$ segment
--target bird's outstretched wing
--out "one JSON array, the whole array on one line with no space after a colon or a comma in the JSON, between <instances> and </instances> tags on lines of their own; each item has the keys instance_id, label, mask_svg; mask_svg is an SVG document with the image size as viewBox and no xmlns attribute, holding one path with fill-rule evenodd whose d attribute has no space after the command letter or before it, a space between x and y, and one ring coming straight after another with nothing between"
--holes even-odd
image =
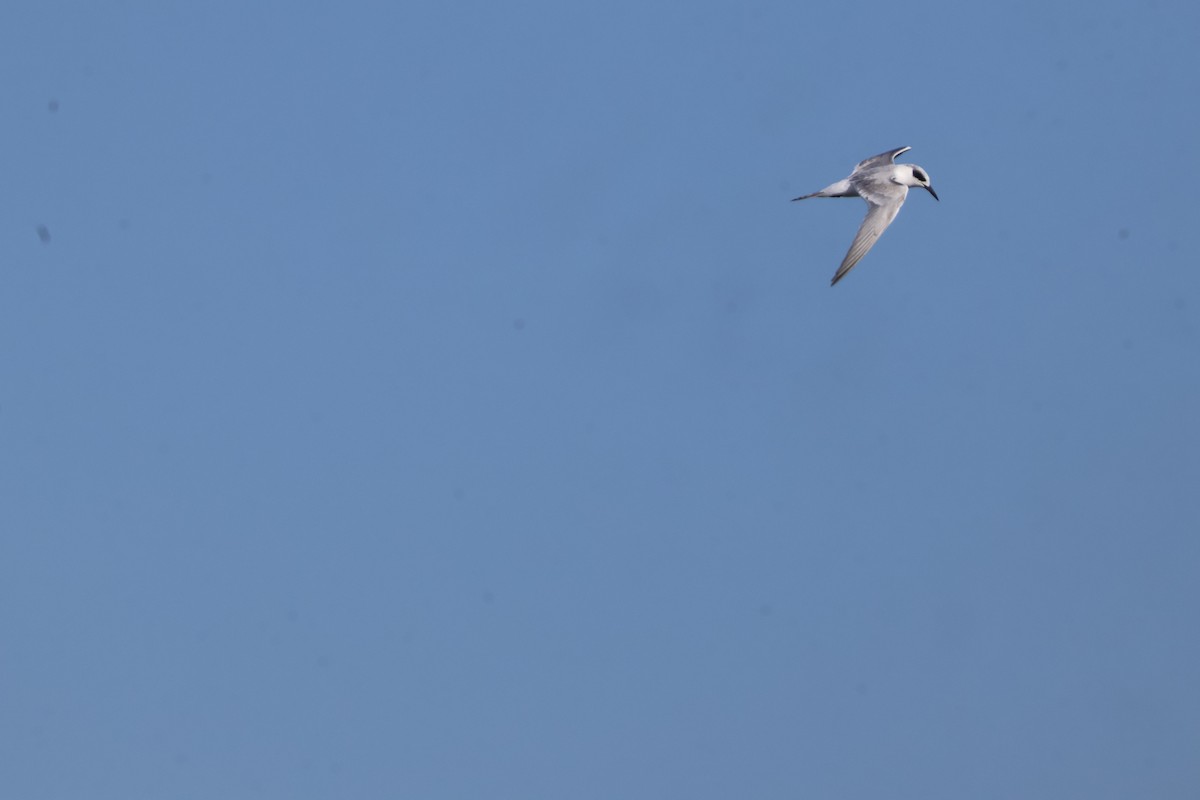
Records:
<instances>
[{"instance_id":1,"label":"bird's outstretched wing","mask_svg":"<svg viewBox=\"0 0 1200 800\"><path fill-rule=\"evenodd\" d=\"M872 167L892 165L896 157L912 149L911 146L906 146L895 149L870 157L862 161L857 164L854 171L857 171Z\"/></svg>"},{"instance_id":2,"label":"bird's outstretched wing","mask_svg":"<svg viewBox=\"0 0 1200 800\"><path fill-rule=\"evenodd\" d=\"M870 207L843 261L831 281L831 286L836 284L843 277L864 257L895 218L903 203L903 196L894 200L890 199L882 204L869 201Z\"/></svg>"}]
</instances>

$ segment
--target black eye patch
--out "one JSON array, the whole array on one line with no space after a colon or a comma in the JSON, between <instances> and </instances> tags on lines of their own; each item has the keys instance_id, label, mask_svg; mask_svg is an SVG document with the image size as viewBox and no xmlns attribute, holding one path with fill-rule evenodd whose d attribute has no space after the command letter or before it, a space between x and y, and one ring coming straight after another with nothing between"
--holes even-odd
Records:
<instances>
[{"instance_id":1,"label":"black eye patch","mask_svg":"<svg viewBox=\"0 0 1200 800\"><path fill-rule=\"evenodd\" d=\"M923 172L919 170L914 170L914 174L918 180L925 182L929 182L928 176Z\"/></svg>"}]
</instances>

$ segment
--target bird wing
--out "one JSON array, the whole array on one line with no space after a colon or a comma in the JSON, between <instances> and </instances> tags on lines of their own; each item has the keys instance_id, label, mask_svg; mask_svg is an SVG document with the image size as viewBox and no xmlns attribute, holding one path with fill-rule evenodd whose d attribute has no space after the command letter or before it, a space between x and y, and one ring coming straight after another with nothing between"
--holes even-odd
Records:
<instances>
[{"instance_id":1,"label":"bird wing","mask_svg":"<svg viewBox=\"0 0 1200 800\"><path fill-rule=\"evenodd\" d=\"M831 281L832 287L854 267L873 246L881 235L894 220L904 202L904 195L889 198L883 203L868 198L870 207L843 261Z\"/></svg>"},{"instance_id":2,"label":"bird wing","mask_svg":"<svg viewBox=\"0 0 1200 800\"><path fill-rule=\"evenodd\" d=\"M872 167L892 165L898 156L912 149L911 146L907 146L895 149L870 157L858 163L855 168L855 172Z\"/></svg>"}]
</instances>

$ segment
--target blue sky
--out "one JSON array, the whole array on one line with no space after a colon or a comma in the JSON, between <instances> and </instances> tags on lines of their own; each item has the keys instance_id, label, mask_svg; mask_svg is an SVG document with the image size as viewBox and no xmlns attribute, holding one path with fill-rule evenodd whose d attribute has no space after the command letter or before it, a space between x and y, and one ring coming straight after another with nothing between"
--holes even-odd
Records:
<instances>
[{"instance_id":1,"label":"blue sky","mask_svg":"<svg viewBox=\"0 0 1200 800\"><path fill-rule=\"evenodd\" d=\"M1194 635L1200 565L1200 340L1194 188L1200 178L1194 3L859 4L739 3L182 4L13 3L0 14L4 160L0 239L0 785L8 797L962 798L1182 797L1200 785L1200 640ZM787 201L842 177L861 158L907 144L943 200L916 193L876 248L833 290L828 284L866 208L857 200Z\"/></svg>"}]
</instances>

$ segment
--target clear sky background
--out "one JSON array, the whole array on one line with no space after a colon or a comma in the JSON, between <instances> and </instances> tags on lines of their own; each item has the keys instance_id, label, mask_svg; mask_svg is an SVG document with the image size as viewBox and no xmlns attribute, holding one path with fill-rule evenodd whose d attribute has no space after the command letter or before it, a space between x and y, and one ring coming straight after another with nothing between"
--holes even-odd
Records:
<instances>
[{"instance_id":1,"label":"clear sky background","mask_svg":"<svg viewBox=\"0 0 1200 800\"><path fill-rule=\"evenodd\" d=\"M0 27L0 795L13 798L694 798L1186 798L1200 787L1200 322L1196 187L1200 184L1200 8L1194 2L848 3L752 2L6 3ZM859 159L907 144L943 200L916 191L877 247L833 290L828 284L866 209L859 199L788 202L844 176Z\"/></svg>"}]
</instances>

